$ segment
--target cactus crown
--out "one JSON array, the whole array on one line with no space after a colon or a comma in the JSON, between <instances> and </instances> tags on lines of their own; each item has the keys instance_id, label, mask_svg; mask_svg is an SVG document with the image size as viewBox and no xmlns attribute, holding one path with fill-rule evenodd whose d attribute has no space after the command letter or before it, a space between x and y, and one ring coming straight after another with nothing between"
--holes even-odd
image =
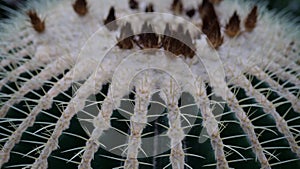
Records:
<instances>
[{"instance_id":1,"label":"cactus crown","mask_svg":"<svg viewBox=\"0 0 300 169\"><path fill-rule=\"evenodd\" d=\"M0 23L0 118L0 168L56 168L60 167L83 168L171 168L175 169L192 168L239 168L244 165L248 168L300 168L300 99L300 60L299 25L286 14L275 14L266 10L265 5L235 0L162 0L48 0L28 3L17 11L9 11L12 17Z\"/></svg>"}]
</instances>

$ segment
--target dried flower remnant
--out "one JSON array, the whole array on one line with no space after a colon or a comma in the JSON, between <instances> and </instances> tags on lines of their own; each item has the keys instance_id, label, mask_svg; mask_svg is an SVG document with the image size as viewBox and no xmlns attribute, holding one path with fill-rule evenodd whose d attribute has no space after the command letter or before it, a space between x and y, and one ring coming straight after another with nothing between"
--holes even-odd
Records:
<instances>
[{"instance_id":1,"label":"dried flower remnant","mask_svg":"<svg viewBox=\"0 0 300 169\"><path fill-rule=\"evenodd\" d=\"M254 6L251 11L248 15L245 21L245 27L246 31L250 32L254 30L253 29L256 27L257 19L258 15L257 6Z\"/></svg>"},{"instance_id":2,"label":"dried flower remnant","mask_svg":"<svg viewBox=\"0 0 300 169\"><path fill-rule=\"evenodd\" d=\"M87 2L86 0L75 0L77 1L73 4L73 8L76 13L80 16L84 16L88 13L88 9Z\"/></svg>"},{"instance_id":3,"label":"dried flower remnant","mask_svg":"<svg viewBox=\"0 0 300 169\"><path fill-rule=\"evenodd\" d=\"M109 11L109 13L107 17L104 21L104 25L110 30L112 31L117 29L118 27L117 22L114 20L116 20L115 11L114 7L111 7Z\"/></svg>"},{"instance_id":4,"label":"dried flower remnant","mask_svg":"<svg viewBox=\"0 0 300 169\"><path fill-rule=\"evenodd\" d=\"M35 11L31 10L27 12L28 17L29 16L32 26L36 32L37 31L39 33L41 33L45 31L45 21L42 21L39 17Z\"/></svg>"},{"instance_id":5,"label":"dried flower remnant","mask_svg":"<svg viewBox=\"0 0 300 169\"><path fill-rule=\"evenodd\" d=\"M236 11L235 11L233 15L231 17L228 23L227 22L225 33L230 37L234 37L240 34L240 19Z\"/></svg>"}]
</instances>

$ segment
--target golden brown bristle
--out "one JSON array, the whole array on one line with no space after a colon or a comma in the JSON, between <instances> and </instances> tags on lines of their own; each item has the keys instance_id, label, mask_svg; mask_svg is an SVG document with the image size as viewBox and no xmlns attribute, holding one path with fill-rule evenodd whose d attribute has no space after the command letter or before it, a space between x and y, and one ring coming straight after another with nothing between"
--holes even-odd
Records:
<instances>
[{"instance_id":1,"label":"golden brown bristle","mask_svg":"<svg viewBox=\"0 0 300 169\"><path fill-rule=\"evenodd\" d=\"M159 35L154 32L152 25L145 22L142 27L142 32L139 36L138 34L139 40L138 39L137 44L140 48L144 49L151 48L160 48L161 46L160 42L159 41Z\"/></svg>"},{"instance_id":2,"label":"golden brown bristle","mask_svg":"<svg viewBox=\"0 0 300 169\"><path fill-rule=\"evenodd\" d=\"M184 36L183 31L184 33L184 29L182 24L179 24L177 28L177 30L173 30L170 38L168 39L170 39L169 50L168 48L169 52L170 52L176 55L177 56L183 53L184 43L182 41Z\"/></svg>"},{"instance_id":3,"label":"golden brown bristle","mask_svg":"<svg viewBox=\"0 0 300 169\"><path fill-rule=\"evenodd\" d=\"M36 32L37 31L39 33L41 33L45 31L45 23L44 19L43 22L38 16L36 12L32 10L31 10L27 12L28 17L29 16L32 26Z\"/></svg>"},{"instance_id":4,"label":"golden brown bristle","mask_svg":"<svg viewBox=\"0 0 300 169\"><path fill-rule=\"evenodd\" d=\"M235 11L233 15L231 17L228 23L227 22L225 33L230 37L234 37L238 35L239 35L240 31L240 19L236 11Z\"/></svg>"},{"instance_id":5,"label":"golden brown bristle","mask_svg":"<svg viewBox=\"0 0 300 169\"><path fill-rule=\"evenodd\" d=\"M174 38L174 30L172 33L173 36L165 36L164 39L164 43L162 45L164 49L165 50L175 55L176 56L177 56L181 54L181 49L183 45L182 44L179 39Z\"/></svg>"},{"instance_id":6,"label":"golden brown bristle","mask_svg":"<svg viewBox=\"0 0 300 169\"><path fill-rule=\"evenodd\" d=\"M186 31L184 35L183 30L183 26L181 25L179 25L176 31L172 30L171 31L168 24L167 24L165 29L163 38L162 39L162 45L165 50L175 55L176 56L183 55L186 59L187 57L192 58L195 54L195 47L193 43L192 42L192 38L189 32L190 31Z\"/></svg>"},{"instance_id":7,"label":"golden brown bristle","mask_svg":"<svg viewBox=\"0 0 300 169\"><path fill-rule=\"evenodd\" d=\"M183 56L190 58L193 58L194 54L195 56L195 51L196 49L194 44L193 43L192 38L189 31L187 30L184 35L184 42L183 53L182 51Z\"/></svg>"},{"instance_id":8,"label":"golden brown bristle","mask_svg":"<svg viewBox=\"0 0 300 169\"><path fill-rule=\"evenodd\" d=\"M183 11L183 4L181 0L173 0L173 2L171 6L171 10L176 14L181 14Z\"/></svg>"},{"instance_id":9,"label":"golden brown bristle","mask_svg":"<svg viewBox=\"0 0 300 169\"><path fill-rule=\"evenodd\" d=\"M148 4L145 10L145 12L154 12L154 8L152 3L151 3L149 4Z\"/></svg>"},{"instance_id":10,"label":"golden brown bristle","mask_svg":"<svg viewBox=\"0 0 300 169\"><path fill-rule=\"evenodd\" d=\"M139 5L137 1L135 0L129 0L129 7L132 9L138 9L139 7Z\"/></svg>"},{"instance_id":11,"label":"golden brown bristle","mask_svg":"<svg viewBox=\"0 0 300 169\"><path fill-rule=\"evenodd\" d=\"M88 10L88 8L86 0L75 0L77 1L73 4L73 8L76 13L80 16L85 16L87 14Z\"/></svg>"},{"instance_id":12,"label":"golden brown bristle","mask_svg":"<svg viewBox=\"0 0 300 169\"><path fill-rule=\"evenodd\" d=\"M212 25L217 24L218 24L218 21L214 20L211 20L209 16L205 16L202 20L202 32L205 34L207 34L211 31Z\"/></svg>"},{"instance_id":13,"label":"golden brown bristle","mask_svg":"<svg viewBox=\"0 0 300 169\"><path fill-rule=\"evenodd\" d=\"M109 11L109 13L107 17L104 21L104 25L110 30L112 31L117 29L118 26L115 20L116 20L115 11L114 7L111 7Z\"/></svg>"},{"instance_id":14,"label":"golden brown bristle","mask_svg":"<svg viewBox=\"0 0 300 169\"><path fill-rule=\"evenodd\" d=\"M218 18L215 11L213 4L211 3L207 0L203 0L202 4L198 6L200 7L198 8L201 18L203 19L205 18L210 20L210 22L214 23L216 19L217 21L218 19Z\"/></svg>"},{"instance_id":15,"label":"golden brown bristle","mask_svg":"<svg viewBox=\"0 0 300 169\"><path fill-rule=\"evenodd\" d=\"M117 46L121 49L132 49L135 43L140 49L157 49L162 48L172 54L172 56L177 56L182 55L186 58L193 58L195 54L196 49L189 31L187 29L184 34L184 29L183 25L179 24L176 30L172 30L168 24L166 25L165 30L163 35L160 35L154 32L152 25L146 22L142 26L142 30L138 35L134 35L132 28L130 23L127 23L121 27L120 37L116 39L118 40Z\"/></svg>"},{"instance_id":16,"label":"golden brown bristle","mask_svg":"<svg viewBox=\"0 0 300 169\"><path fill-rule=\"evenodd\" d=\"M134 47L134 43L133 38L134 36L131 24L130 23L126 23L121 29L120 38L116 39L118 40L117 46L118 46L122 49L132 49Z\"/></svg>"},{"instance_id":17,"label":"golden brown bristle","mask_svg":"<svg viewBox=\"0 0 300 169\"><path fill-rule=\"evenodd\" d=\"M246 31L250 32L253 31L253 30L256 26L258 15L257 8L256 4L252 9L250 13L248 15L245 21L245 27Z\"/></svg>"},{"instance_id":18,"label":"golden brown bristle","mask_svg":"<svg viewBox=\"0 0 300 169\"><path fill-rule=\"evenodd\" d=\"M171 33L170 25L167 23L165 28L164 33L161 38L162 44L162 45L165 49L165 45L167 44L169 39L168 39L171 35L172 31Z\"/></svg>"}]
</instances>

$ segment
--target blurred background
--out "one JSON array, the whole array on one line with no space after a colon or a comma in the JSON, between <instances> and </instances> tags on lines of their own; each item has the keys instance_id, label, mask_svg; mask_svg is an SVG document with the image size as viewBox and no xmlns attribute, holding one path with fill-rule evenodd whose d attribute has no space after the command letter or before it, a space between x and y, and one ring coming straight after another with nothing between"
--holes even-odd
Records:
<instances>
[{"instance_id":1,"label":"blurred background","mask_svg":"<svg viewBox=\"0 0 300 169\"><path fill-rule=\"evenodd\" d=\"M279 10L286 9L290 11L296 16L300 16L300 0L254 0L257 1L266 2L269 4L268 7L270 9L274 9L278 11ZM4 5L15 9L17 3L23 3L28 0L0 0L0 5ZM0 7L0 18L6 17L4 10Z\"/></svg>"}]
</instances>

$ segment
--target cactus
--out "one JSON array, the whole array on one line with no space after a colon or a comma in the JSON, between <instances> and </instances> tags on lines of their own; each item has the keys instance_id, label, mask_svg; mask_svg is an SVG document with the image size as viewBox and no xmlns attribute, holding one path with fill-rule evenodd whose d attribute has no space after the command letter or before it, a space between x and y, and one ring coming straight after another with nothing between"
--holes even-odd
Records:
<instances>
[{"instance_id":1,"label":"cactus","mask_svg":"<svg viewBox=\"0 0 300 169\"><path fill-rule=\"evenodd\" d=\"M0 168L124 168L128 169L147 168L171 168L175 169L194 168L265 168L300 168L300 45L299 26L296 19L285 13L276 13L266 10L266 4L234 0L192 0L188 1L174 0L51 0L47 1L30 1L24 5L19 5L19 11L9 10L10 18L0 23L1 32L0 57Z\"/></svg>"}]
</instances>

